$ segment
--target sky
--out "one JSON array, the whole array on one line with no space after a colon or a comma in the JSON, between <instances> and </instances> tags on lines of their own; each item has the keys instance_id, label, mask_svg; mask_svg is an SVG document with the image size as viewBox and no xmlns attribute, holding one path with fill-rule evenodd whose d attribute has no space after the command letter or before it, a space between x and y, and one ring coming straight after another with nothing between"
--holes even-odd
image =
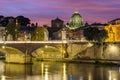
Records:
<instances>
[{"instance_id":1,"label":"sky","mask_svg":"<svg viewBox=\"0 0 120 80\"><path fill-rule=\"evenodd\" d=\"M50 25L52 20L58 17L62 20L63 20L65 24L68 22L69 22L70 18L76 9L80 12L79 13L82 17L84 22L88 22L90 24L95 22L106 23L109 21L114 20L112 19L120 18L120 0L0 0L0 15L7 16L11 16L15 17L21 15L22 15L30 19L32 23L33 22L38 22L40 26L41 25Z\"/></svg>"}]
</instances>

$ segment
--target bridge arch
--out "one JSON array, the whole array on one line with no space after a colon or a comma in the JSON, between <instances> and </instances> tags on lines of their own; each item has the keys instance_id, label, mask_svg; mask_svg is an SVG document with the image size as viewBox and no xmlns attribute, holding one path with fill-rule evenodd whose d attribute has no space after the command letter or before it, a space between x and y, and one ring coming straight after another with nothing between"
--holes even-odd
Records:
<instances>
[{"instance_id":1,"label":"bridge arch","mask_svg":"<svg viewBox=\"0 0 120 80\"><path fill-rule=\"evenodd\" d=\"M23 52L18 49L12 47L6 46L4 48L2 47L0 48L0 52L2 52L6 54L25 54Z\"/></svg>"},{"instance_id":2,"label":"bridge arch","mask_svg":"<svg viewBox=\"0 0 120 80\"><path fill-rule=\"evenodd\" d=\"M47 58L51 59L49 58L53 59L54 58L55 59L62 58L64 53L65 53L65 51L63 47L61 46L63 45L52 46L54 45L46 45L42 47L40 47L38 48L31 53L33 57L34 58L38 59L39 58L45 58L43 59Z\"/></svg>"},{"instance_id":3,"label":"bridge arch","mask_svg":"<svg viewBox=\"0 0 120 80\"><path fill-rule=\"evenodd\" d=\"M4 53L5 58L5 62L18 63L19 62L20 63L24 63L25 61L25 56L26 56L23 52L18 49L11 47L5 46L7 47L3 48L1 46L0 51L0 52Z\"/></svg>"}]
</instances>

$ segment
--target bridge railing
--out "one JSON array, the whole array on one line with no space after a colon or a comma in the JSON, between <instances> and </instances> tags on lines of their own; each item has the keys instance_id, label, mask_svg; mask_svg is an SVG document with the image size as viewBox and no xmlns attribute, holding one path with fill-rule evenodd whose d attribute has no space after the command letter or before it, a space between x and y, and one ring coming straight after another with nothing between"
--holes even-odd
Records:
<instances>
[{"instance_id":1,"label":"bridge railing","mask_svg":"<svg viewBox=\"0 0 120 80\"><path fill-rule=\"evenodd\" d=\"M3 44L10 43L8 44L12 43L16 44L14 43L80 43L78 42L82 43L83 41L83 43L87 42L96 43L116 43L120 42L120 41L108 42L101 42L93 41L89 41L75 40L53 40L49 41L0 41L0 43L5 43Z\"/></svg>"},{"instance_id":2,"label":"bridge railing","mask_svg":"<svg viewBox=\"0 0 120 80\"><path fill-rule=\"evenodd\" d=\"M13 43L67 43L67 41L58 40L60 41L57 40L55 41L0 41L0 43L4 43L5 44L10 43L8 44Z\"/></svg>"}]
</instances>

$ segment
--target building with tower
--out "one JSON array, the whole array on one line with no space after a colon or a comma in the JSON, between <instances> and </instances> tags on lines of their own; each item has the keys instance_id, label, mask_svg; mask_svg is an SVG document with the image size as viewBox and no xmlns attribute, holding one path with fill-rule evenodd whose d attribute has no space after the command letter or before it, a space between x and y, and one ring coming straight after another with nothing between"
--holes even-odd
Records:
<instances>
[{"instance_id":1,"label":"building with tower","mask_svg":"<svg viewBox=\"0 0 120 80\"><path fill-rule=\"evenodd\" d=\"M55 27L60 28L64 26L64 21L60 19L57 17L57 18L51 21L51 27Z\"/></svg>"},{"instance_id":2,"label":"building with tower","mask_svg":"<svg viewBox=\"0 0 120 80\"><path fill-rule=\"evenodd\" d=\"M60 40L61 38L60 34L62 33L59 33L60 31L64 26L64 21L60 19L57 17L56 19L52 20L51 21L51 27L49 27L47 28L49 33L51 33L49 35L49 39L52 40Z\"/></svg>"}]
</instances>

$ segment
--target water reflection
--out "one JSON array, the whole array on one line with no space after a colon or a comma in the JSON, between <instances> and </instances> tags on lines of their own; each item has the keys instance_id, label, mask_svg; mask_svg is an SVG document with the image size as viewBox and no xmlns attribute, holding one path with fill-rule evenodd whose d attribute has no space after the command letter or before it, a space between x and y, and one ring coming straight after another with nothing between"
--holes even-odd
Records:
<instances>
[{"instance_id":1,"label":"water reflection","mask_svg":"<svg viewBox=\"0 0 120 80\"><path fill-rule=\"evenodd\" d=\"M5 80L5 76L3 75L1 75L1 80Z\"/></svg>"},{"instance_id":2,"label":"water reflection","mask_svg":"<svg viewBox=\"0 0 120 80\"><path fill-rule=\"evenodd\" d=\"M13 64L6 64L2 62L0 62L1 66L0 67L0 80L120 80L120 76L119 67L117 66L99 66L90 64L86 64L70 63L66 63L50 62L36 62L32 65Z\"/></svg>"}]
</instances>

